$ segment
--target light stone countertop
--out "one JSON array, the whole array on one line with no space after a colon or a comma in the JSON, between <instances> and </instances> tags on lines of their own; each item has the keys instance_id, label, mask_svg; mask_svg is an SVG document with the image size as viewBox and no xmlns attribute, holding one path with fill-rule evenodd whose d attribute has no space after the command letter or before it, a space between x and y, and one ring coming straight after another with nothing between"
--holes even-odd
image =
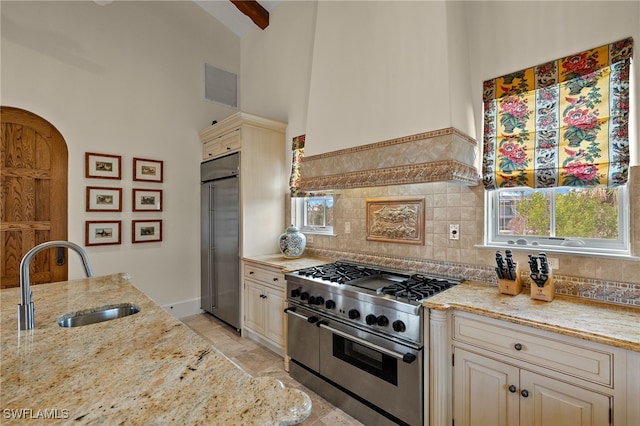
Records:
<instances>
[{"instance_id":1,"label":"light stone countertop","mask_svg":"<svg viewBox=\"0 0 640 426\"><path fill-rule=\"evenodd\" d=\"M16 307L19 302L19 288L0 290L1 359L0 364L0 414L3 424L13 423L12 419L18 415L29 418L51 419L47 423L68 423L70 419L82 424L165 425L169 424L246 425L282 425L299 423L311 413L311 399L302 391L284 387L280 381L266 377L253 378L198 335L155 303L132 285L127 274L114 275L32 286L35 309L35 329L18 331ZM66 313L122 302L133 302L142 310L132 316L75 328L58 327L57 318Z\"/></svg>"},{"instance_id":2,"label":"light stone countertop","mask_svg":"<svg viewBox=\"0 0 640 426\"><path fill-rule=\"evenodd\" d=\"M280 268L280 273L285 273L321 265L334 262L333 259L319 257L303 256L299 258L289 259L291 258L285 258L282 254L278 253L279 254L270 254L258 256L244 257L243 260L250 261L269 267L273 267Z\"/></svg>"},{"instance_id":3,"label":"light stone countertop","mask_svg":"<svg viewBox=\"0 0 640 426\"><path fill-rule=\"evenodd\" d=\"M561 296L557 296L550 302L531 300L528 289L516 296L499 294L498 287L466 281L454 287L425 300L423 306L430 309L439 310L453 309L477 314L566 335L634 351L640 352L640 308L619 306L605 303Z\"/></svg>"}]
</instances>

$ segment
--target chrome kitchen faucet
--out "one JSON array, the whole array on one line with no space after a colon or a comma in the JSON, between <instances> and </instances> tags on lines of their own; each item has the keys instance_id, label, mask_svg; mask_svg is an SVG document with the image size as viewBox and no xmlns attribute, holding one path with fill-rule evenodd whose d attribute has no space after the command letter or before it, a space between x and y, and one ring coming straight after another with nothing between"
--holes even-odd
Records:
<instances>
[{"instance_id":1,"label":"chrome kitchen faucet","mask_svg":"<svg viewBox=\"0 0 640 426\"><path fill-rule=\"evenodd\" d=\"M34 247L25 254L20 263L20 277L21 303L17 306L18 320L18 330L28 330L34 328L34 305L32 301L32 293L30 290L30 277L29 272L30 264L34 256L42 250L54 247L65 247L76 251L81 258L84 269L87 277L92 277L93 273L85 250L76 244L68 241L49 241Z\"/></svg>"}]
</instances>

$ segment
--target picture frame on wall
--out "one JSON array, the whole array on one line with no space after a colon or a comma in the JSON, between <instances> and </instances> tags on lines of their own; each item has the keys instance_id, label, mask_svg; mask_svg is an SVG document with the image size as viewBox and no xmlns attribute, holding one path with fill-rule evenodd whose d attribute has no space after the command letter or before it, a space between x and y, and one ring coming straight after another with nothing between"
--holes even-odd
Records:
<instances>
[{"instance_id":1,"label":"picture frame on wall","mask_svg":"<svg viewBox=\"0 0 640 426\"><path fill-rule=\"evenodd\" d=\"M118 180L121 179L121 156L115 155L85 152L85 178L114 179Z\"/></svg>"},{"instance_id":2,"label":"picture frame on wall","mask_svg":"<svg viewBox=\"0 0 640 426\"><path fill-rule=\"evenodd\" d=\"M114 221L103 220L99 221L85 221L85 246L114 245L121 244L121 221Z\"/></svg>"},{"instance_id":3,"label":"picture frame on wall","mask_svg":"<svg viewBox=\"0 0 640 426\"><path fill-rule=\"evenodd\" d=\"M162 220L132 220L132 243L158 242L162 241Z\"/></svg>"},{"instance_id":4,"label":"picture frame on wall","mask_svg":"<svg viewBox=\"0 0 640 426\"><path fill-rule=\"evenodd\" d=\"M424 233L425 219L425 202L424 198L416 199L409 199L400 198L396 199L366 199L366 240L370 241L374 241L420 245L424 245L425 237Z\"/></svg>"},{"instance_id":5,"label":"picture frame on wall","mask_svg":"<svg viewBox=\"0 0 640 426\"><path fill-rule=\"evenodd\" d=\"M162 203L163 190L143 189L139 189L133 188L133 212L146 211L162 211L163 208Z\"/></svg>"},{"instance_id":6,"label":"picture frame on wall","mask_svg":"<svg viewBox=\"0 0 640 426\"><path fill-rule=\"evenodd\" d=\"M102 187L96 187L86 186L86 212L122 212L122 188Z\"/></svg>"},{"instance_id":7,"label":"picture frame on wall","mask_svg":"<svg viewBox=\"0 0 640 426\"><path fill-rule=\"evenodd\" d=\"M133 158L133 181L163 182L163 161L159 160L155 160L138 158Z\"/></svg>"}]
</instances>

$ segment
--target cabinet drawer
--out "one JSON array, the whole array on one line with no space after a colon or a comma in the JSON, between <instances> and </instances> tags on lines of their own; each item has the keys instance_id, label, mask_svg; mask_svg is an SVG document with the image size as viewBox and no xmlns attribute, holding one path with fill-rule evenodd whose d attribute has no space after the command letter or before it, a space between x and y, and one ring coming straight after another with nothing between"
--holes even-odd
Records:
<instances>
[{"instance_id":1,"label":"cabinet drawer","mask_svg":"<svg viewBox=\"0 0 640 426\"><path fill-rule=\"evenodd\" d=\"M473 315L463 315L455 314L453 318L453 340L462 342L537 365L589 381L607 386L613 386L613 373L614 353L592 343L571 337L546 332L527 327Z\"/></svg>"},{"instance_id":2,"label":"cabinet drawer","mask_svg":"<svg viewBox=\"0 0 640 426\"><path fill-rule=\"evenodd\" d=\"M241 148L241 129L237 129L214 140L208 142L203 145L203 159L209 159L237 151Z\"/></svg>"},{"instance_id":3,"label":"cabinet drawer","mask_svg":"<svg viewBox=\"0 0 640 426\"><path fill-rule=\"evenodd\" d=\"M244 277L252 279L268 285L283 289L284 289L285 285L285 280L284 275L277 271L267 268L260 267L250 263L245 263L244 270Z\"/></svg>"}]
</instances>

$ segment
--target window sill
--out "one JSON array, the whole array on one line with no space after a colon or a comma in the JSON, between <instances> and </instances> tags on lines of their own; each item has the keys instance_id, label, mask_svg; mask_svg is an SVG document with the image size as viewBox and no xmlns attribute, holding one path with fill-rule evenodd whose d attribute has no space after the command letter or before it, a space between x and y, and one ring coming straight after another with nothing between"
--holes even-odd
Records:
<instances>
[{"instance_id":1,"label":"window sill","mask_svg":"<svg viewBox=\"0 0 640 426\"><path fill-rule=\"evenodd\" d=\"M503 250L508 249L514 251L540 252L558 254L563 255L576 256L591 257L607 259L628 260L639 261L640 257L622 252L604 252L580 250L575 250L575 248L565 246L559 247L554 247L539 245L534 245L530 244L526 245L510 244L497 244L479 244L474 246L475 248L484 249L494 249Z\"/></svg>"}]
</instances>

